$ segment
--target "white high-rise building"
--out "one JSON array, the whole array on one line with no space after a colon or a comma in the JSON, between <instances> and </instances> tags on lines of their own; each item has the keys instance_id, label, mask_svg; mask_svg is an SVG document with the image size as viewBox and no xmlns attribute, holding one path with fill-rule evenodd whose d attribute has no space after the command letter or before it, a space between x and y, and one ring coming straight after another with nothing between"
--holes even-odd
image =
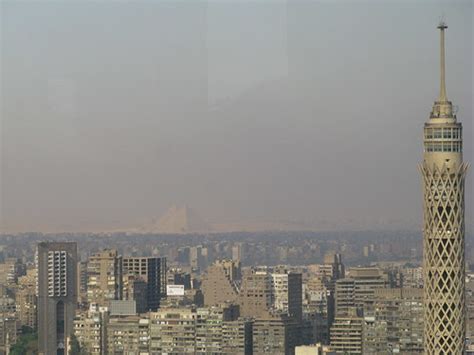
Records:
<instances>
[{"instance_id":1,"label":"white high-rise building","mask_svg":"<svg viewBox=\"0 0 474 355\"><path fill-rule=\"evenodd\" d=\"M464 186L465 175L468 167L462 158L462 125L457 120L452 104L447 98L445 80L445 31L447 27L445 23L440 23L440 63L441 81L439 98L435 101L429 120L424 127L424 158L420 168L423 177L424 209L423 267L424 271L424 347L427 354L463 354L466 330L465 315L465 293Z\"/></svg>"},{"instance_id":2,"label":"white high-rise building","mask_svg":"<svg viewBox=\"0 0 474 355\"><path fill-rule=\"evenodd\" d=\"M272 279L273 307L277 310L286 313L287 315L301 319L302 315L302 275L299 273L291 273L288 272L284 273L271 273Z\"/></svg>"}]
</instances>

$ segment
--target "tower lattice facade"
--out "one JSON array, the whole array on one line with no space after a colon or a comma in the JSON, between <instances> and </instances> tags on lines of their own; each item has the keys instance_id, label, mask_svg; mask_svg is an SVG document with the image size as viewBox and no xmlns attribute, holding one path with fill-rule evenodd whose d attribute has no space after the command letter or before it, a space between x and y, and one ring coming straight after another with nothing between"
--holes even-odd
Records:
<instances>
[{"instance_id":1,"label":"tower lattice facade","mask_svg":"<svg viewBox=\"0 0 474 355\"><path fill-rule=\"evenodd\" d=\"M441 81L439 98L434 104L429 120L424 127L424 160L420 167L423 179L424 201L424 236L423 241L424 297L424 347L427 354L463 354L466 328L465 317L466 310L465 301L464 198L464 183L467 167L462 158L462 124L458 122L451 102L447 100L445 80L445 35L446 25L442 23L437 27L440 31L440 63Z\"/></svg>"}]
</instances>

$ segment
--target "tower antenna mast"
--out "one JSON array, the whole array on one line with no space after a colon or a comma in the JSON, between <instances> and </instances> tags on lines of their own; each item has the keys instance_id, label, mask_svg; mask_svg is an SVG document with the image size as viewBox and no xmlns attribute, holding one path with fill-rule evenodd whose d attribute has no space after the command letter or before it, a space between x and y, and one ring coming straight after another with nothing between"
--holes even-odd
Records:
<instances>
[{"instance_id":1,"label":"tower antenna mast","mask_svg":"<svg viewBox=\"0 0 474 355\"><path fill-rule=\"evenodd\" d=\"M445 31L448 27L444 19L441 19L437 28L440 30L440 91L439 102L446 102L447 100L446 90L445 73Z\"/></svg>"}]
</instances>

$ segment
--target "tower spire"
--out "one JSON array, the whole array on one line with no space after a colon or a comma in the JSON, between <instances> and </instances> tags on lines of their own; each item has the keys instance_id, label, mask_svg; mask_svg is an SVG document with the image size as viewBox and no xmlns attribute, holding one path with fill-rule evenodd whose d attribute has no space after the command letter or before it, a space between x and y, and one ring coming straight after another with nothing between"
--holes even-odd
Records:
<instances>
[{"instance_id":1,"label":"tower spire","mask_svg":"<svg viewBox=\"0 0 474 355\"><path fill-rule=\"evenodd\" d=\"M439 101L442 102L446 102L447 100L446 90L445 75L445 29L449 28L448 27L447 24L443 21L441 21L437 27L440 31L440 92Z\"/></svg>"}]
</instances>

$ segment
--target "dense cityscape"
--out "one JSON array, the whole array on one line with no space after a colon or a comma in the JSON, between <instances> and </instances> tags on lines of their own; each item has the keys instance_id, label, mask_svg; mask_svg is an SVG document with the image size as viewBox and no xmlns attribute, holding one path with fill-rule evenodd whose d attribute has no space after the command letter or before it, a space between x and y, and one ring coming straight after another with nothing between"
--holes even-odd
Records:
<instances>
[{"instance_id":1,"label":"dense cityscape","mask_svg":"<svg viewBox=\"0 0 474 355\"><path fill-rule=\"evenodd\" d=\"M291 354L348 353L379 354L386 353L423 354L423 275L421 263L421 234L399 231L387 232L273 232L197 235L129 235L122 233L103 235L72 234L44 235L40 234L6 235L2 237L0 270L1 296L0 351L21 354L37 350L38 326L48 330L48 322L39 325L37 311L41 309L36 280L37 270L48 270L48 253L64 249L68 250L64 282L58 281L51 291L66 288L71 305L79 304L70 324L72 337L64 347L69 346L72 354L207 354L212 353L235 354ZM466 260L469 266L466 276L468 341L474 338L474 259L472 241L468 239ZM46 291L47 280L39 281ZM47 314L54 314L45 304Z\"/></svg>"}]
</instances>

